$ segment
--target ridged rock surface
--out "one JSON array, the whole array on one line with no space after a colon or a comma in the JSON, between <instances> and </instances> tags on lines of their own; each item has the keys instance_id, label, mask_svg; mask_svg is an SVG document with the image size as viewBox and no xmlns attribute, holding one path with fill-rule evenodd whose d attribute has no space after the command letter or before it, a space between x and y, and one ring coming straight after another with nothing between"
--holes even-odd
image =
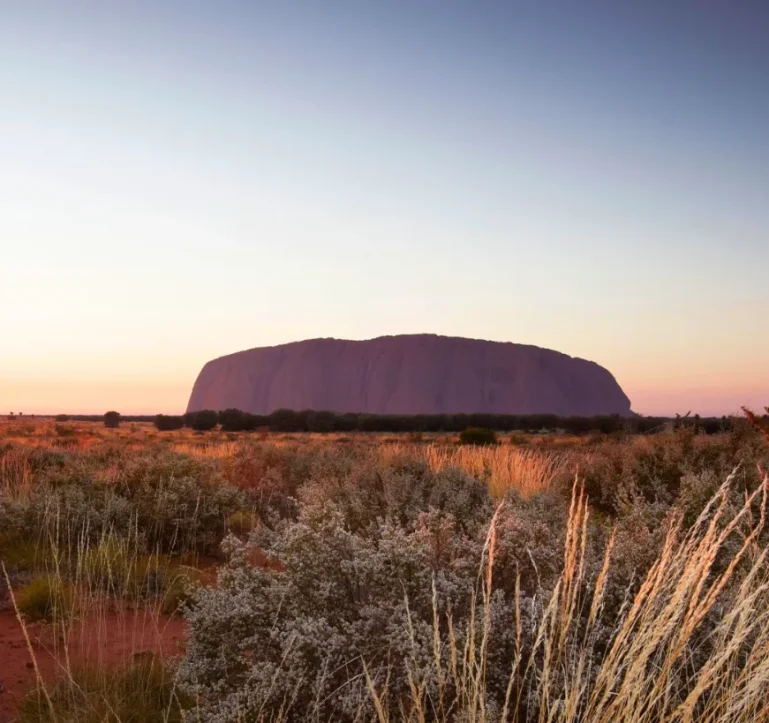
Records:
<instances>
[{"instance_id":1,"label":"ridged rock surface","mask_svg":"<svg viewBox=\"0 0 769 723\"><path fill-rule=\"evenodd\" d=\"M462 413L556 414L562 416L631 415L629 400L609 371L593 362L534 346L431 335L402 335L359 341L316 339L243 351L209 361L196 379L187 410L235 408L263 415L280 408L385 414Z\"/></svg>"}]
</instances>

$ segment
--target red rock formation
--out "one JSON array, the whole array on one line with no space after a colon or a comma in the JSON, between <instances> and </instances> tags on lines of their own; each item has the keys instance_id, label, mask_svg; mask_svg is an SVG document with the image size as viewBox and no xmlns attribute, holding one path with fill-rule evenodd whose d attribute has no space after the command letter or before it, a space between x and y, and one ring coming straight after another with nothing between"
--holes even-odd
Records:
<instances>
[{"instance_id":1,"label":"red rock formation","mask_svg":"<svg viewBox=\"0 0 769 723\"><path fill-rule=\"evenodd\" d=\"M431 335L402 335L359 341L316 339L243 351L208 362L199 374L191 394L188 410L237 408L247 412L265 414L279 408L322 410L379 414L466 413L554 414L588 416L610 414L631 415L630 402L610 372L593 362L534 346Z\"/></svg>"}]
</instances>

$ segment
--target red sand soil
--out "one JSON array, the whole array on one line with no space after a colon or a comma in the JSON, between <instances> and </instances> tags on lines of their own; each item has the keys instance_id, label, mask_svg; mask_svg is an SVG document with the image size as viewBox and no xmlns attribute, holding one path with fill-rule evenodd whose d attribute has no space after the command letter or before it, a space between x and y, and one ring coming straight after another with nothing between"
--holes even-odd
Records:
<instances>
[{"instance_id":1,"label":"red sand soil","mask_svg":"<svg viewBox=\"0 0 769 723\"><path fill-rule=\"evenodd\" d=\"M134 655L144 653L157 654L165 658L173 657L182 653L185 637L185 622L178 618L159 618L145 610L111 611L92 616L75 624L67 636L71 667L116 665L126 662ZM0 723L9 723L14 720L16 710L25 693L35 684L35 672L22 629L12 611L0 611ZM48 683L63 674L66 658L61 636L57 636L51 625L35 624L27 626L32 646L43 679Z\"/></svg>"}]
</instances>

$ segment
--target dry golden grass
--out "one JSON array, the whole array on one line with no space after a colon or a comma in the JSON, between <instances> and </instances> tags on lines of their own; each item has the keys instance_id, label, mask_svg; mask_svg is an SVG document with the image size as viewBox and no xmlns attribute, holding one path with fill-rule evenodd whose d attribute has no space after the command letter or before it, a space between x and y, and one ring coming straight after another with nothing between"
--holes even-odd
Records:
<instances>
[{"instance_id":1,"label":"dry golden grass","mask_svg":"<svg viewBox=\"0 0 769 723\"><path fill-rule=\"evenodd\" d=\"M769 720L769 569L769 548L757 544L765 525L769 476L746 498L741 510L730 511L727 495L736 477L730 476L691 528L684 534L679 517L671 522L661 552L635 596L625 607L601 661L592 659L592 647L601 624L606 581L611 570L614 537L609 538L601 571L588 589L585 561L589 507L581 488L575 483L566 536L563 571L536 624L534 649L525 661L520 654L521 621L518 607L513 624L517 641L503 710L499 716L486 709L484 691L487 657L494 642L489 636L488 620L493 583L495 520L491 522L477 596L484 618L477 627L471 610L470 636L461 649L454 638L450 612L446 618L448 634L442 634L435 603L433 659L410 660L409 681L426 680L424 666L432 666L437 692L411 682L411 701L393 706L386 684L377 690L367 669L364 673L379 723L395 721L521 721L521 694L526 686L535 696L527 702L539 723L743 723ZM708 625L711 645L698 666L693 667L691 657L697 650L694 638ZM579 626L581 610L589 611L586 626ZM716 571L715 561L726 553L726 563ZM757 521L752 514L756 505L761 509ZM740 545L726 547L737 537Z\"/></svg>"},{"instance_id":2,"label":"dry golden grass","mask_svg":"<svg viewBox=\"0 0 769 723\"><path fill-rule=\"evenodd\" d=\"M24 450L33 448L87 451L102 445L117 446L126 450L138 450L161 444L174 451L197 459L224 462L234 457L245 445L263 443L277 447L296 446L309 449L325 445L345 445L358 450L367 450L384 460L403 455L424 459L435 472L453 466L487 482L493 496L500 500L508 489L515 489L525 498L549 488L556 476L573 465L587 438L530 436L525 445L512 444L505 436L499 445L487 447L457 446L455 436L438 433L421 435L420 441L403 441L407 436L372 433L269 433L261 431L253 433L196 432L189 429L158 432L152 423L124 423L116 429L107 429L99 422L69 422L57 425L52 418L23 422L23 434L19 434L20 422L0 419L0 439L15 443L16 449L1 461L5 468L0 469L0 484L10 485L20 495L32 482L24 463ZM110 468L99 473L108 482L119 477L119 468ZM61 435L62 426L67 429L65 436Z\"/></svg>"},{"instance_id":3,"label":"dry golden grass","mask_svg":"<svg viewBox=\"0 0 769 723\"><path fill-rule=\"evenodd\" d=\"M23 449L12 449L0 458L0 492L7 500L22 501L29 497L33 483L33 479L27 454Z\"/></svg>"},{"instance_id":4,"label":"dry golden grass","mask_svg":"<svg viewBox=\"0 0 769 723\"><path fill-rule=\"evenodd\" d=\"M490 525L475 601L469 612L471 635L458 647L450 617L439 619L434 589L433 660L415 659L409 662L410 701L394 703L385 686L377 688L367 670L363 670L378 721L519 721L523 690L533 691L536 717L540 723L695 723L769 721L769 549L764 536L769 477L746 497L741 510L730 507L734 474L724 484L691 527L685 530L679 517L673 517L660 553L634 597L629 599L609 637L602 625L605 588L613 565L613 536L609 540L599 574L590 580L585 566L589 505L580 485L575 483L567 527L561 574L553 590L544 592L535 630L534 653L523 658L520 609L512 622L516 643L504 709L496 714L486 708L486 667L495 641L489 636L496 540L496 514ZM509 443L486 447L461 447L443 435L425 435L422 442L404 443L392 435L228 435L218 432L202 435L186 430L158 433L151 424L125 424L113 431L94 423L68 423L81 450L108 443L134 450L161 443L180 453L217 462L229 460L248 444L309 446L349 441L385 463L402 455L422 459L435 471L454 466L486 482L498 501L512 488L527 498L551 487L555 479L576 467L583 454L576 443L545 441L519 446ZM162 600L149 605L125 588L120 606L105 592L86 549L75 551L73 587L77 592L77 617L69 612L54 621L53 653L61 677L76 695L77 675L73 659L87 653L97 668L108 664L107 646L121 628L127 655L147 649L147 636L164 645L167 620L162 614ZM33 485L28 456L30 447L57 449L72 436L60 433L51 419L33 422L0 422L0 439L16 443L0 460L0 494L23 501ZM56 720L51 686L38 665L39 654L23 615L13 599L46 708ZM126 573L145 564L128 545L119 555L107 554L108 578L131 580ZM47 574L63 583L58 556L53 549ZM593 657L597 637L604 636L606 649L600 659ZM647 437L629 441L630 448L652 445ZM706 651L694 647L705 636L710 645ZM117 478L121 471L117 465L104 473ZM424 686L427 678L437 681L437 690ZM425 676L423 666L433 666L435 676ZM697 444L713 444L704 436Z\"/></svg>"},{"instance_id":5,"label":"dry golden grass","mask_svg":"<svg viewBox=\"0 0 769 723\"><path fill-rule=\"evenodd\" d=\"M418 445L396 444L382 447L379 454L386 459L398 456L407 456L424 459L435 472L454 466L470 475L487 482L492 496L500 500L508 490L514 489L525 498L549 489L556 477L567 469L574 461L573 455L566 451L551 452L532 447L521 448L510 445L465 446L430 444Z\"/></svg>"},{"instance_id":6,"label":"dry golden grass","mask_svg":"<svg viewBox=\"0 0 769 723\"><path fill-rule=\"evenodd\" d=\"M171 447L173 451L199 459L223 459L231 457L236 453L239 446L238 442L230 441L214 441L201 443L197 443L188 441L174 443Z\"/></svg>"}]
</instances>

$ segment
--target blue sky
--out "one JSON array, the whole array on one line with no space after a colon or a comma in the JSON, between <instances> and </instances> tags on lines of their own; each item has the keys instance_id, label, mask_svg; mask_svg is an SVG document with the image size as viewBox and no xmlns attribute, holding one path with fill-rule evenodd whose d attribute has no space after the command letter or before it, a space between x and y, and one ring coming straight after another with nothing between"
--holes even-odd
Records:
<instances>
[{"instance_id":1,"label":"blue sky","mask_svg":"<svg viewBox=\"0 0 769 723\"><path fill-rule=\"evenodd\" d=\"M595 360L611 369L640 413L723 413L769 401L769 6L756 2L400 2L11 2L0 0L0 281L0 406L30 411L182 411L196 373L207 359L244 348L318 336L365 338L389 333L434 332L537 344Z\"/></svg>"}]
</instances>

